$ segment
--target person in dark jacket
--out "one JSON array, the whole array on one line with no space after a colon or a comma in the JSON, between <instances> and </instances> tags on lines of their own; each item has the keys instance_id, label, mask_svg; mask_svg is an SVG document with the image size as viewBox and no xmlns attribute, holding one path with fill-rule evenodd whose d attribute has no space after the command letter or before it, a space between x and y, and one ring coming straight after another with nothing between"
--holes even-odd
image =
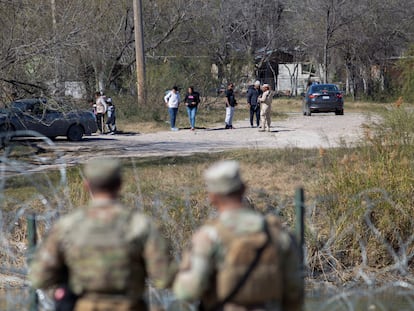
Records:
<instances>
[{"instance_id":1,"label":"person in dark jacket","mask_svg":"<svg viewBox=\"0 0 414 311\"><path fill-rule=\"evenodd\" d=\"M191 132L195 130L195 123L198 106L200 102L200 98L199 93L194 91L194 87L190 86L184 100L186 106L189 119L191 128Z\"/></svg>"},{"instance_id":2,"label":"person in dark jacket","mask_svg":"<svg viewBox=\"0 0 414 311\"><path fill-rule=\"evenodd\" d=\"M256 81L253 85L249 87L247 94L247 102L250 108L250 123L251 127L254 127L254 116L256 116L256 126L259 127L260 123L260 105L258 101L259 96L263 93L260 86L260 81Z\"/></svg>"},{"instance_id":3,"label":"person in dark jacket","mask_svg":"<svg viewBox=\"0 0 414 311\"><path fill-rule=\"evenodd\" d=\"M237 103L234 93L234 85L233 83L229 83L227 87L227 89L225 93L226 101L226 110L225 125L225 129L233 129L232 121L233 119L235 107Z\"/></svg>"},{"instance_id":4,"label":"person in dark jacket","mask_svg":"<svg viewBox=\"0 0 414 311\"><path fill-rule=\"evenodd\" d=\"M107 107L107 117L106 126L108 130L110 135L114 135L116 132L116 111L115 106L113 103L112 98L108 98L106 99Z\"/></svg>"}]
</instances>

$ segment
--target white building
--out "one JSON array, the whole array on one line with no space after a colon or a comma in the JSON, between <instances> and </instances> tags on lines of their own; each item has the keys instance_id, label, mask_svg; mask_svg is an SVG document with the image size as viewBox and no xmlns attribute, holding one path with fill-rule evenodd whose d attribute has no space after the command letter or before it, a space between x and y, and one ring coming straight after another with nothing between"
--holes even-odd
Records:
<instances>
[{"instance_id":1,"label":"white building","mask_svg":"<svg viewBox=\"0 0 414 311\"><path fill-rule=\"evenodd\" d=\"M277 93L289 96L296 96L305 91L307 84L309 80L316 81L320 81L320 77L316 74L319 72L319 68L315 68L315 66L309 63L278 63L277 88Z\"/></svg>"}]
</instances>

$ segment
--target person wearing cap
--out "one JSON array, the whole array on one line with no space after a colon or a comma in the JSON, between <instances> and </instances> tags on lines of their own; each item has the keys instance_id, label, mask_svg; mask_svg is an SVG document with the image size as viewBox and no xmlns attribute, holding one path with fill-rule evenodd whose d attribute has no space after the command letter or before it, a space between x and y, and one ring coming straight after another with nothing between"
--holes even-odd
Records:
<instances>
[{"instance_id":1,"label":"person wearing cap","mask_svg":"<svg viewBox=\"0 0 414 311\"><path fill-rule=\"evenodd\" d=\"M246 190L246 185L240 174L239 163L235 161L221 161L211 166L204 174L209 200L218 213L217 218L209 221L199 228L192 237L190 249L184 252L178 273L173 284L173 291L178 299L186 301L200 301L200 310L257 311L271 310L298 311L303 308L303 280L300 259L299 250L292 235L283 227L279 219L274 216L264 216L256 212L252 208L245 205L244 194Z\"/></svg>"},{"instance_id":2,"label":"person wearing cap","mask_svg":"<svg viewBox=\"0 0 414 311\"><path fill-rule=\"evenodd\" d=\"M271 105L273 97L273 93L270 89L270 85L268 84L264 84L263 87L263 91L262 95L258 98L258 102L260 103L261 110L260 115L260 119L261 127L259 131L263 132L267 130L268 132L272 131L270 130L271 122Z\"/></svg>"},{"instance_id":3,"label":"person wearing cap","mask_svg":"<svg viewBox=\"0 0 414 311\"><path fill-rule=\"evenodd\" d=\"M178 108L181 101L180 94L178 91L178 88L179 87L175 86L165 95L164 100L165 104L167 105L170 117L171 132L172 131L178 131L178 128L175 126L176 122L176 117L178 112Z\"/></svg>"},{"instance_id":4,"label":"person wearing cap","mask_svg":"<svg viewBox=\"0 0 414 311\"><path fill-rule=\"evenodd\" d=\"M254 85L252 85L248 88L247 95L247 102L250 108L250 123L251 127L254 127L254 116L256 116L256 123L257 127L259 127L260 121L260 105L258 101L259 96L263 93L260 87L260 81L255 81Z\"/></svg>"},{"instance_id":5,"label":"person wearing cap","mask_svg":"<svg viewBox=\"0 0 414 311\"><path fill-rule=\"evenodd\" d=\"M119 197L122 181L120 161L114 159L104 158L97 158L89 161L84 167L85 189L91 194L91 200L88 206L80 208L61 218L55 223L37 250L30 265L29 279L33 288L58 288L55 292L55 299L58 304L75 304L73 311L92 311L120 310L131 311L146 310L144 295L147 277L152 278L154 286L163 287L168 286L173 279L174 269L169 256L167 243L161 236L157 228L149 218L120 204Z\"/></svg>"}]
</instances>

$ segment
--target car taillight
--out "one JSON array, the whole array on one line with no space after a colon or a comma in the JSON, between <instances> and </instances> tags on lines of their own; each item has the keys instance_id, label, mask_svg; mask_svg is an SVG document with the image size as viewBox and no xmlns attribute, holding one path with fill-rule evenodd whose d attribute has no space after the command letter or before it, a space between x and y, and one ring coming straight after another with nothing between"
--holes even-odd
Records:
<instances>
[{"instance_id":1,"label":"car taillight","mask_svg":"<svg viewBox=\"0 0 414 311\"><path fill-rule=\"evenodd\" d=\"M317 97L317 94L310 94L309 97L310 98L312 99Z\"/></svg>"},{"instance_id":2,"label":"car taillight","mask_svg":"<svg viewBox=\"0 0 414 311\"><path fill-rule=\"evenodd\" d=\"M336 96L339 100L340 99L344 96L340 93L337 93Z\"/></svg>"}]
</instances>

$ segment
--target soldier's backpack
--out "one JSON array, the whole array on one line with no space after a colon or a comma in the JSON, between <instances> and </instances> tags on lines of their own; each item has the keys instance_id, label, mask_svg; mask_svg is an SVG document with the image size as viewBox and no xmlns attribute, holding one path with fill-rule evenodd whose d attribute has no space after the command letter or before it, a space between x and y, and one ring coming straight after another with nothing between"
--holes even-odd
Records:
<instances>
[{"instance_id":1,"label":"soldier's backpack","mask_svg":"<svg viewBox=\"0 0 414 311\"><path fill-rule=\"evenodd\" d=\"M133 211L124 210L120 207L121 213L112 215L112 219L103 221L86 217L84 209L79 212L79 220L66 235L65 242L67 249L65 253L66 261L71 269L71 278L77 280L77 283L83 286L82 291L86 292L103 293L126 293L130 288L132 283L130 279L131 271L135 271L136 278L145 278L145 267L141 264L142 243L134 236L129 235L129 220L133 218ZM131 261L138 264L131 265ZM148 225L143 221L143 225ZM142 228L144 233L146 228Z\"/></svg>"},{"instance_id":2,"label":"soldier's backpack","mask_svg":"<svg viewBox=\"0 0 414 311\"><path fill-rule=\"evenodd\" d=\"M223 262L219 267L216 280L217 299L223 303L231 302L242 305L250 305L259 304L268 301L277 301L281 299L282 293L283 280L281 271L282 267L282 248L277 241L279 239L278 235L288 234L282 231L282 227L279 221L276 217L268 216L264 223L264 230L253 234L249 233L242 236L237 236L227 228L219 224L217 226L218 232L224 246L227 251Z\"/></svg>"}]
</instances>

